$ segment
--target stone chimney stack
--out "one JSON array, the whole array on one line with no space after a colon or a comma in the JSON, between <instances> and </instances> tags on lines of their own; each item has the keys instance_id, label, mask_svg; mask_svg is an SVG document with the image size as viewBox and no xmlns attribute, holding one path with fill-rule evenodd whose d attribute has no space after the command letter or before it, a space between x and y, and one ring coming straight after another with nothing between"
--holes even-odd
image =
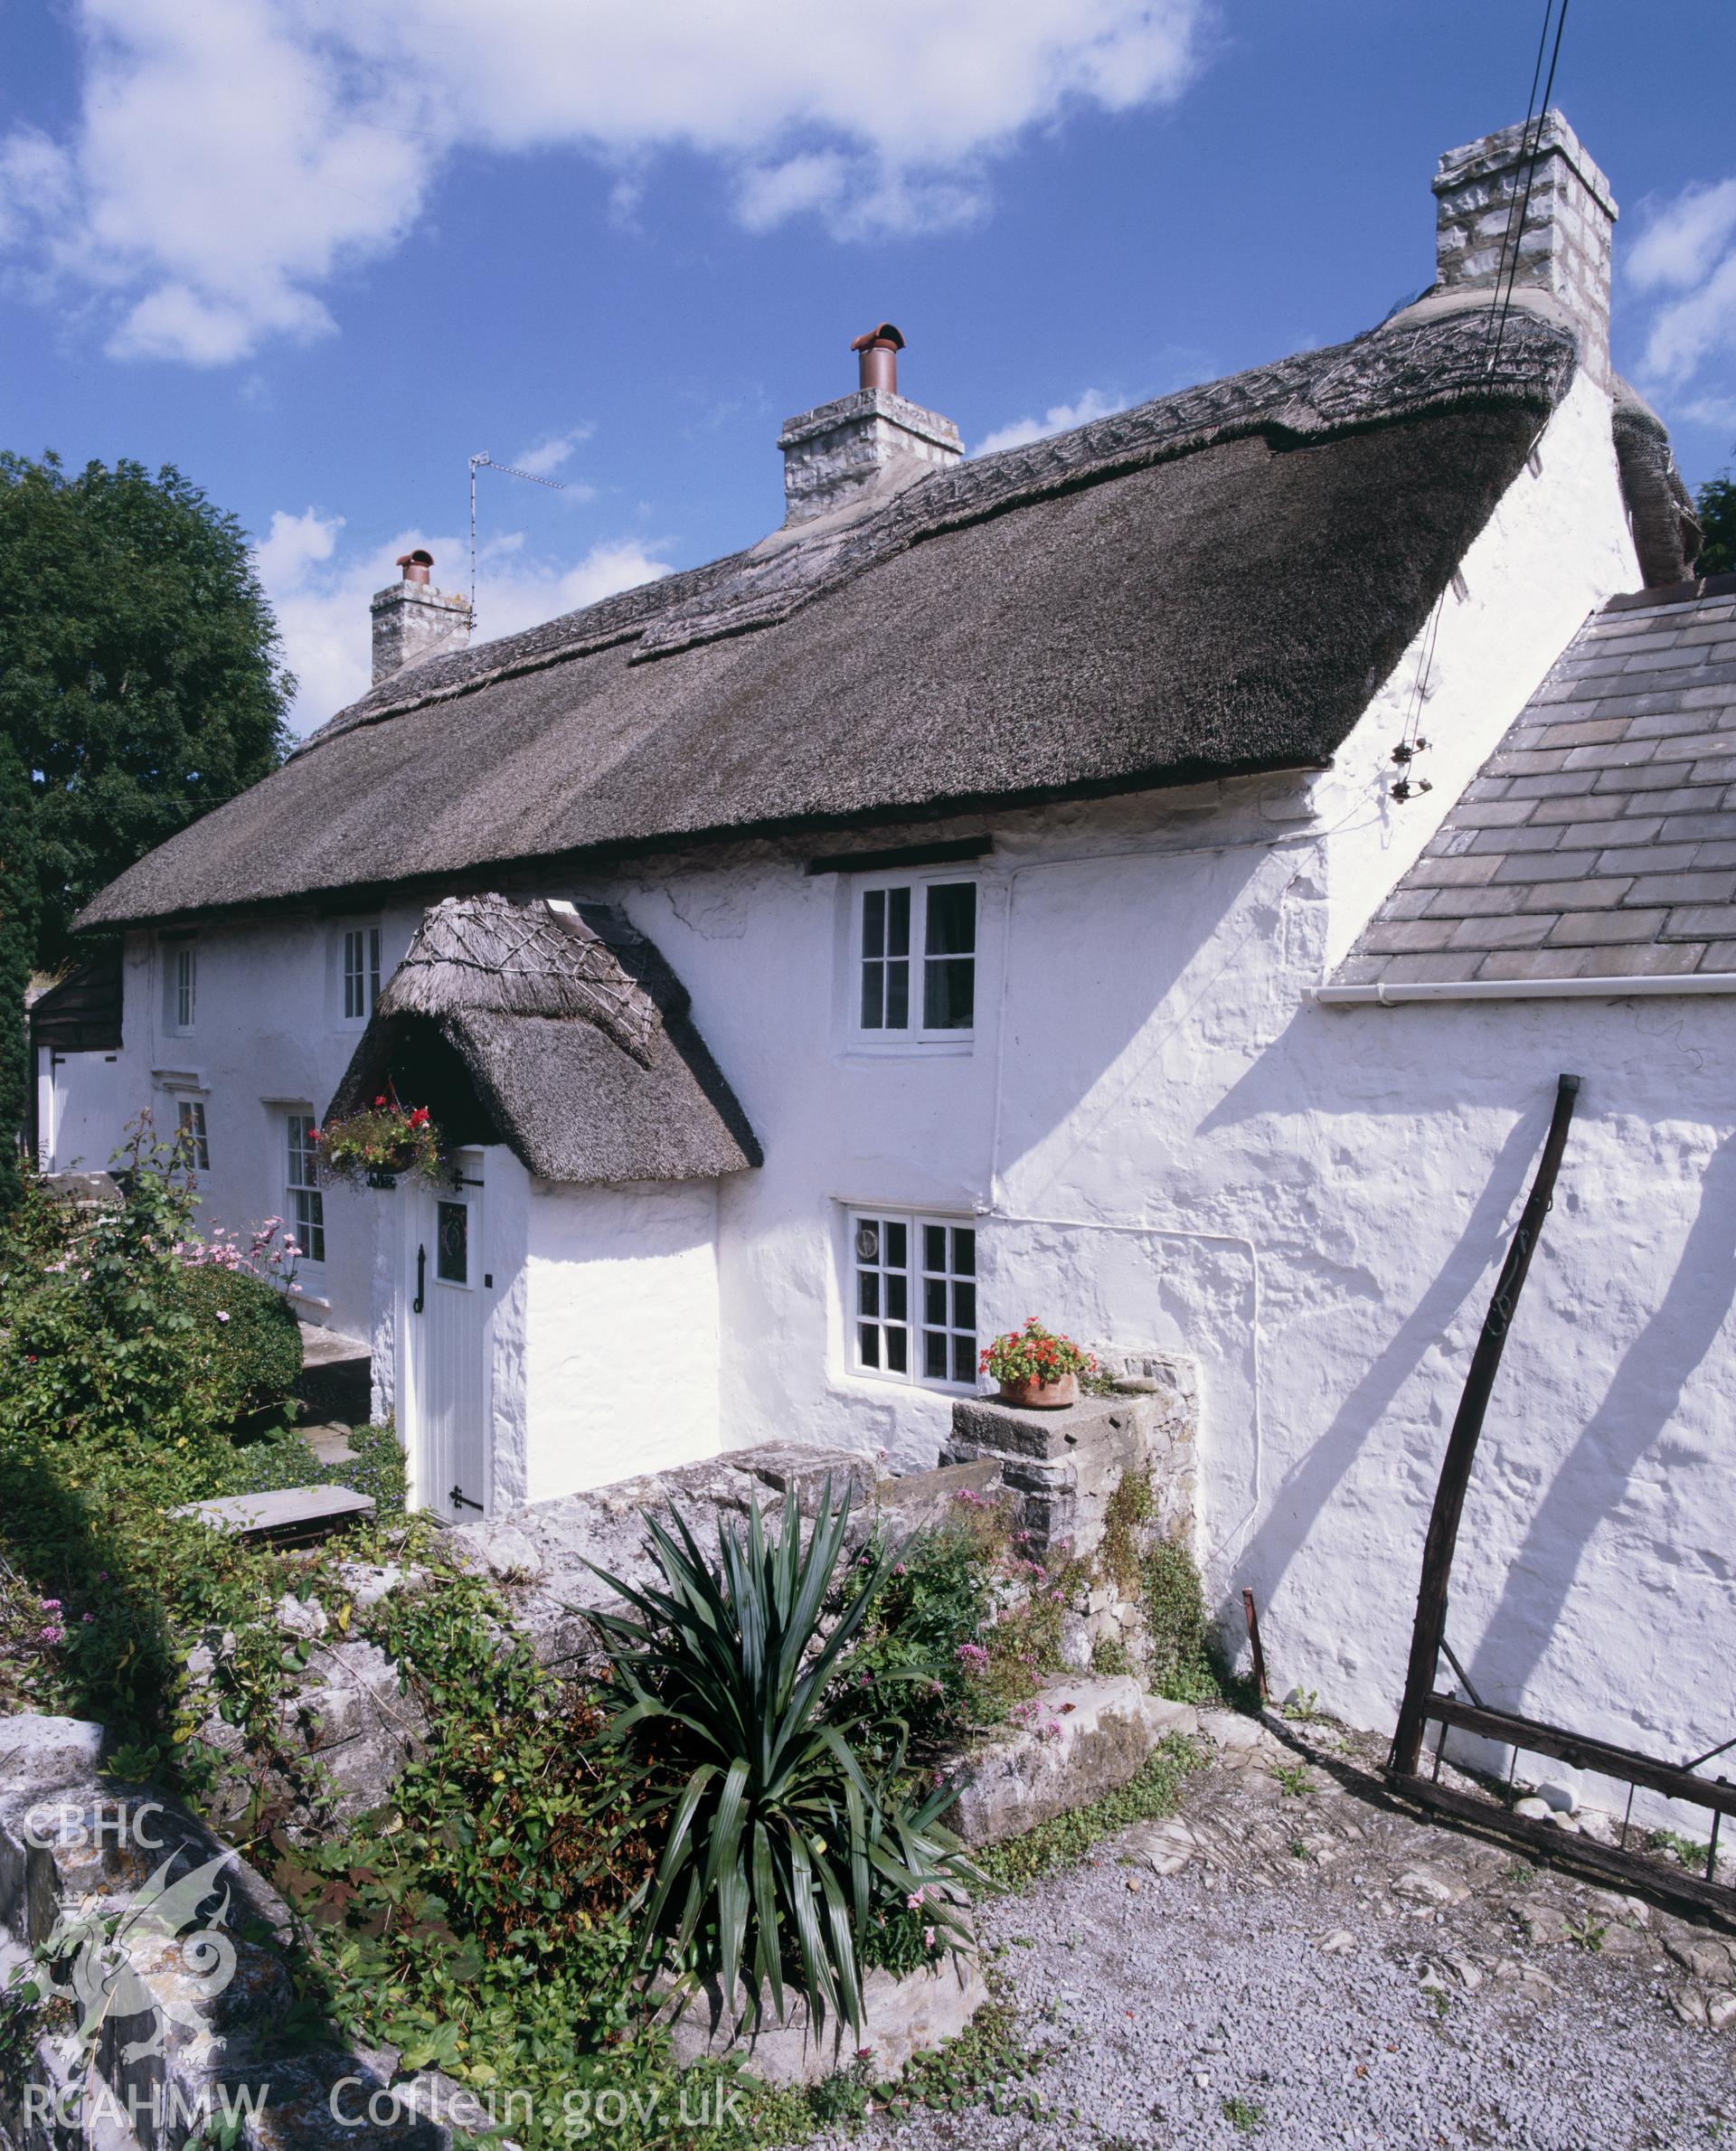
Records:
<instances>
[{"instance_id":1,"label":"stone chimney stack","mask_svg":"<svg viewBox=\"0 0 1736 2151\"><path fill-rule=\"evenodd\" d=\"M372 635L372 680L375 685L394 674L435 655L462 650L467 646L472 611L467 599L438 590L430 586L431 554L419 549L398 558L403 580L376 593L371 600Z\"/></svg>"},{"instance_id":2,"label":"stone chimney stack","mask_svg":"<svg viewBox=\"0 0 1736 2151\"><path fill-rule=\"evenodd\" d=\"M1609 325L1611 244L1618 211L1606 177L1591 161L1561 113L1551 108L1528 134L1523 124L1512 126L1442 156L1432 185L1438 203L1437 290L1458 292L1505 289L1504 241L1517 215L1515 201L1525 193L1533 144L1537 149L1521 228L1515 228L1517 264L1512 285L1515 303L1540 293L1563 310L1580 336L1582 363L1598 384L1609 389Z\"/></svg>"},{"instance_id":3,"label":"stone chimney stack","mask_svg":"<svg viewBox=\"0 0 1736 2151\"><path fill-rule=\"evenodd\" d=\"M787 420L778 442L785 458L786 527L806 523L844 506L887 480L894 484L958 462L963 455L961 437L954 421L904 400L897 392L897 355L906 340L892 323L882 323L851 344L859 356L859 387L856 392Z\"/></svg>"}]
</instances>

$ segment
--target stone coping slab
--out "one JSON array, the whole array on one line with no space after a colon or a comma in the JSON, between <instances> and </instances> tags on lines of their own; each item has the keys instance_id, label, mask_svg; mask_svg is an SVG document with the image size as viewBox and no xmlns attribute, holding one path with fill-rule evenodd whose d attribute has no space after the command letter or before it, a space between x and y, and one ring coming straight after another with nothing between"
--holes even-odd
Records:
<instances>
[{"instance_id":1,"label":"stone coping slab","mask_svg":"<svg viewBox=\"0 0 1736 2151\"><path fill-rule=\"evenodd\" d=\"M956 1450L968 1448L1047 1460L1060 1459L1082 1444L1111 1438L1129 1423L1135 1401L1131 1396L1082 1396L1070 1407L1038 1409L1014 1406L992 1398L958 1399L953 1406L951 1447Z\"/></svg>"},{"instance_id":2,"label":"stone coping slab","mask_svg":"<svg viewBox=\"0 0 1736 2151\"><path fill-rule=\"evenodd\" d=\"M675 2058L681 2066L728 2053L736 2056L763 2081L771 2084L817 2083L863 2057L875 2081L900 2076L913 2058L960 2034L990 1995L976 1958L966 1956L899 1977L878 1967L863 1977L864 2019L860 2039L833 2014L816 2033L806 2001L786 1991L787 2013L781 2021L750 2034L740 2030L741 1996L726 2013L719 1986L708 1984L672 2024L671 2041Z\"/></svg>"},{"instance_id":3,"label":"stone coping slab","mask_svg":"<svg viewBox=\"0 0 1736 2151\"><path fill-rule=\"evenodd\" d=\"M376 1505L374 1498L343 1486L314 1486L206 1499L175 1507L171 1514L194 1518L212 1528L240 1538L304 1542L319 1538L347 1523L373 1514Z\"/></svg>"},{"instance_id":4,"label":"stone coping slab","mask_svg":"<svg viewBox=\"0 0 1736 2151\"><path fill-rule=\"evenodd\" d=\"M1050 1680L1032 1701L1027 1722L966 1753L951 1773L961 1782L960 1798L942 1820L967 1845L989 1844L1024 1834L1064 1813L1091 1804L1119 1789L1136 1775L1158 1742L1171 1733L1195 1734L1200 1724L1194 1708L1147 1695L1132 1675Z\"/></svg>"}]
</instances>

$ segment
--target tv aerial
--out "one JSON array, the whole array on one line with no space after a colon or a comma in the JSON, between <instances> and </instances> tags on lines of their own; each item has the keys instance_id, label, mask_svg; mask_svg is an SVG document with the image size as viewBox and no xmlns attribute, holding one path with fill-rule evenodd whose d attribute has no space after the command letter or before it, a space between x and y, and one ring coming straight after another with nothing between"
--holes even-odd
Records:
<instances>
[{"instance_id":1,"label":"tv aerial","mask_svg":"<svg viewBox=\"0 0 1736 2151\"><path fill-rule=\"evenodd\" d=\"M476 484L478 469L486 467L555 490L566 490L565 484L518 467L502 465L486 453L476 453L468 458L470 590L470 625L473 635L476 625L477 551Z\"/></svg>"}]
</instances>

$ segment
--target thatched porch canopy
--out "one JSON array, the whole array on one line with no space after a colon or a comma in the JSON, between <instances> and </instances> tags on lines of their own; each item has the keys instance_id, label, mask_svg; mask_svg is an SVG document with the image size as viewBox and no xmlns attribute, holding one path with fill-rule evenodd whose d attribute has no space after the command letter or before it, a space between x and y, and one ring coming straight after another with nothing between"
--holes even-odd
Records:
<instances>
[{"instance_id":1,"label":"thatched porch canopy","mask_svg":"<svg viewBox=\"0 0 1736 2151\"><path fill-rule=\"evenodd\" d=\"M534 1175L554 1182L584 1184L715 1177L761 1163L761 1150L742 1110L691 1021L687 994L656 948L616 910L486 895L448 899L429 909L404 959L388 984L326 1112L332 1118L365 1106L391 1082L405 1104L426 1103L452 1141L505 1141Z\"/></svg>"}]
</instances>

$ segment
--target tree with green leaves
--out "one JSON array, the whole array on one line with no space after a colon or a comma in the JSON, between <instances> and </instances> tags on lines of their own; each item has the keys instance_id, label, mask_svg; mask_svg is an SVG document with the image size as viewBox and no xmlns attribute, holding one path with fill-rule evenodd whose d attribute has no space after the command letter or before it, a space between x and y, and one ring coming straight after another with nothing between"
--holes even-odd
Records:
<instances>
[{"instance_id":1,"label":"tree with green leaves","mask_svg":"<svg viewBox=\"0 0 1736 2151\"><path fill-rule=\"evenodd\" d=\"M26 1118L31 1069L24 1014L24 997L31 976L35 941L37 888L33 843L33 803L25 772L9 741L0 732L0 1217L12 1208L20 1193L18 1140Z\"/></svg>"},{"instance_id":2,"label":"tree with green leaves","mask_svg":"<svg viewBox=\"0 0 1736 2151\"><path fill-rule=\"evenodd\" d=\"M155 474L127 459L69 476L52 452L37 461L0 452L0 731L23 767L30 790L37 888L35 963L57 969L74 953L70 923L82 903L138 857L277 767L287 748L285 716L294 683L282 666L277 629L241 526L171 466Z\"/></svg>"},{"instance_id":3,"label":"tree with green leaves","mask_svg":"<svg viewBox=\"0 0 1736 2151\"><path fill-rule=\"evenodd\" d=\"M1736 482L1729 471L1703 483L1696 495L1695 508L1704 535L1696 571L1703 576L1736 572Z\"/></svg>"}]
</instances>

